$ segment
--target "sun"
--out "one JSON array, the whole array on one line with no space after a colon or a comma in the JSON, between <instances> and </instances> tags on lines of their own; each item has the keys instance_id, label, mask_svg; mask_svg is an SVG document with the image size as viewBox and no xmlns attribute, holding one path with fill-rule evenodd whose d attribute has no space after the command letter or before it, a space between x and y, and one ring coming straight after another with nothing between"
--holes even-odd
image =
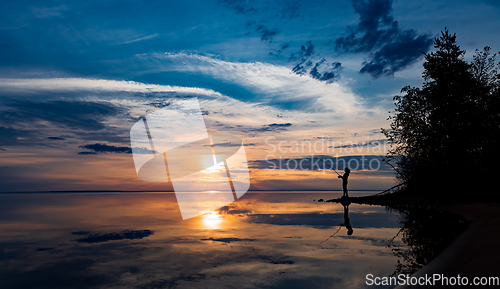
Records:
<instances>
[{"instance_id":1,"label":"sun","mask_svg":"<svg viewBox=\"0 0 500 289\"><path fill-rule=\"evenodd\" d=\"M223 217L217 213L212 211L212 212L202 215L202 224L205 229L219 229L223 220Z\"/></svg>"}]
</instances>

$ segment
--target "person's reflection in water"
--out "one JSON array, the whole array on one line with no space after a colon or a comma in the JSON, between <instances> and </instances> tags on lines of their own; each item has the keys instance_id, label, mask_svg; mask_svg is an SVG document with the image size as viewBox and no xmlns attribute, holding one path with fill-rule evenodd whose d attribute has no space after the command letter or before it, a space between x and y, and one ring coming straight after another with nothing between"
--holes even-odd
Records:
<instances>
[{"instance_id":1,"label":"person's reflection in water","mask_svg":"<svg viewBox=\"0 0 500 289\"><path fill-rule=\"evenodd\" d=\"M344 208L344 223L340 225L343 226L345 226L347 230L347 235L351 235L353 234L353 230L351 225L350 222L348 214L349 210L349 205L352 203L347 201L348 202L341 202Z\"/></svg>"},{"instance_id":2,"label":"person's reflection in water","mask_svg":"<svg viewBox=\"0 0 500 289\"><path fill-rule=\"evenodd\" d=\"M351 203L352 202L348 201L344 200L345 201L341 201L342 206L343 204L344 210L344 223L341 223L338 228L337 231L330 236L319 244L318 247L319 248L320 248L322 244L326 242L332 238L341 230L342 226L345 226L347 230L347 235L351 235L353 234L353 230L351 225L350 222L348 214L348 208Z\"/></svg>"}]
</instances>

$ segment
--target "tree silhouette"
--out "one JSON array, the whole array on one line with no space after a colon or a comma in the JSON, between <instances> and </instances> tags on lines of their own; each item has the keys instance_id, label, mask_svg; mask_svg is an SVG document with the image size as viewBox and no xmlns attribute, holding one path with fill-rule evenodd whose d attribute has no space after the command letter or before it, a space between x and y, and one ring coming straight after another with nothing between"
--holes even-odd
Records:
<instances>
[{"instance_id":1,"label":"tree silhouette","mask_svg":"<svg viewBox=\"0 0 500 289\"><path fill-rule=\"evenodd\" d=\"M498 156L497 149L499 128L499 76L496 69L495 55L490 55L490 48L486 47L482 52L477 51L471 63L464 60L465 51L460 49L456 42L456 34L451 35L445 27L440 37L435 39L434 46L437 51L428 53L425 56L422 88L406 86L400 91L405 94L394 97L396 108L389 118L392 122L390 129L381 129L393 144L388 157L398 156L398 178L406 183L406 191L417 190L421 193L433 193L437 190L448 192L460 188L460 192L466 193L464 189L478 185L478 177L482 183L491 178Z\"/></svg>"}]
</instances>

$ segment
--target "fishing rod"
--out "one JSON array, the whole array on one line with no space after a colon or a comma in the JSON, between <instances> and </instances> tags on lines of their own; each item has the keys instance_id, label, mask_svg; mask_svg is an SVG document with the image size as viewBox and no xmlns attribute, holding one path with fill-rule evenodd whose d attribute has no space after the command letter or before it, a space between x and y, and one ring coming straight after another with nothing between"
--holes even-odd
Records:
<instances>
[{"instance_id":1,"label":"fishing rod","mask_svg":"<svg viewBox=\"0 0 500 289\"><path fill-rule=\"evenodd\" d=\"M333 164L332 163L330 169L334 170L335 172L335 174L336 172L338 176L342 176L333 168Z\"/></svg>"},{"instance_id":2,"label":"fishing rod","mask_svg":"<svg viewBox=\"0 0 500 289\"><path fill-rule=\"evenodd\" d=\"M343 225L340 225L337 231L326 239L316 246L319 248L323 243L324 243L336 235L340 230L342 226Z\"/></svg>"}]
</instances>

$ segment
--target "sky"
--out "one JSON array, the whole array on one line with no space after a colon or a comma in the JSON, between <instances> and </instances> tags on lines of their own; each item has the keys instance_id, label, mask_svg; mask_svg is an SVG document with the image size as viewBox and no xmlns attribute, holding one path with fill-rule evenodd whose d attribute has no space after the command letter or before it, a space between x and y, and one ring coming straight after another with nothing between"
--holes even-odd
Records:
<instances>
[{"instance_id":1,"label":"sky","mask_svg":"<svg viewBox=\"0 0 500 289\"><path fill-rule=\"evenodd\" d=\"M475 49L491 46L493 52L500 50L500 38L496 37L500 27L500 3L493 1L401 1L379 0L311 1L232 1L2 1L0 12L0 191L9 192L31 191L90 190L156 191L172 190L171 183L148 183L137 178L130 146L130 130L133 124L153 112L188 98L197 97L209 134L232 134L243 140L250 170L251 190L339 190L342 186L334 173L316 168L310 169L276 168L269 163L292 163L315 156L321 158L339 158L352 164L379 158L389 147L380 129L389 127L388 116L393 107L393 98L404 86L421 86L423 54L433 50L433 40L446 27L457 36L457 43L467 52L464 58L471 59ZM373 169L360 166L352 169L350 188L356 190L383 190L396 184L393 168L383 163Z\"/></svg>"}]
</instances>

